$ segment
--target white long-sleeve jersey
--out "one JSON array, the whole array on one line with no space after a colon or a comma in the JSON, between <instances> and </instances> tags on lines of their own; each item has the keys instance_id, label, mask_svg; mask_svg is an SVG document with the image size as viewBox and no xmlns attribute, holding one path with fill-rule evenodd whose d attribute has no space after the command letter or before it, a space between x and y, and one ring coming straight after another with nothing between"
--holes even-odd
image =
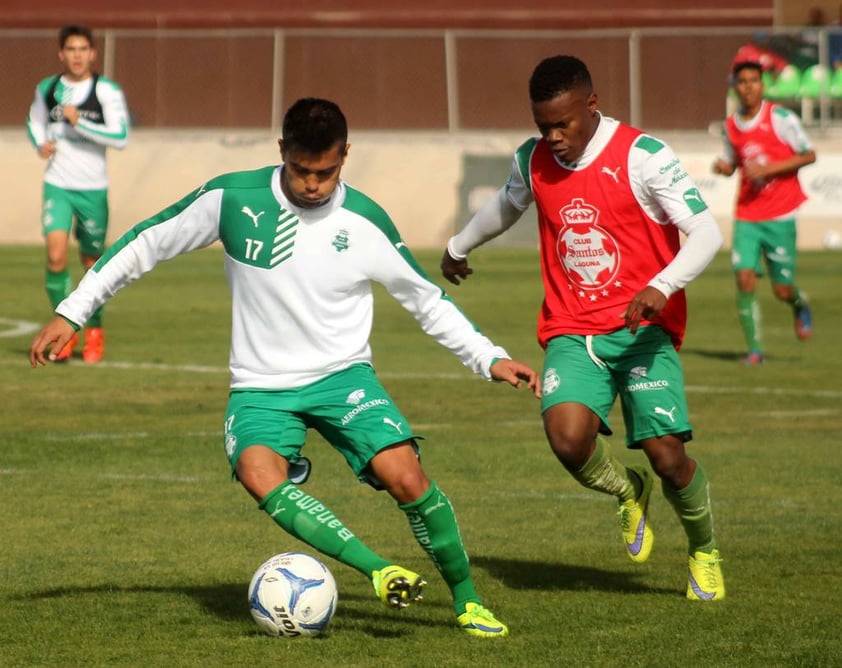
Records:
<instances>
[{"instance_id":1,"label":"white long-sleeve jersey","mask_svg":"<svg viewBox=\"0 0 842 668\"><path fill-rule=\"evenodd\" d=\"M56 151L47 163L44 175L44 182L69 190L100 190L108 187L106 148L123 149L128 141L129 116L123 92L116 83L103 76L93 76L81 82L70 82L65 76L44 78L37 86L27 121L27 130L30 141L36 149L48 141L56 141ZM75 105L80 113L76 127L63 120L62 105Z\"/></svg>"},{"instance_id":2,"label":"white long-sleeve jersey","mask_svg":"<svg viewBox=\"0 0 842 668\"><path fill-rule=\"evenodd\" d=\"M492 360L510 356L484 336L417 264L387 214L371 199L341 181L328 203L314 209L297 208L281 192L279 167L272 166L257 170L232 173L215 178L160 213L137 225L115 242L56 311L79 326L112 295L162 261L221 240L225 250L225 266L232 297L232 328L230 362L232 388L283 389L303 386L356 363L371 363L370 334L373 316L372 280L382 284L416 319L424 331L457 356L466 367L488 379Z\"/></svg>"}]
</instances>

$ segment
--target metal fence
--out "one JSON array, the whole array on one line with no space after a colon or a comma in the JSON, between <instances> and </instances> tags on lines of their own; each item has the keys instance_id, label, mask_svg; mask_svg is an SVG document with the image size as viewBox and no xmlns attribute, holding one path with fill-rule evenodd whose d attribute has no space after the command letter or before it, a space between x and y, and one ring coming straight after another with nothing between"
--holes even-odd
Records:
<instances>
[{"instance_id":1,"label":"metal fence","mask_svg":"<svg viewBox=\"0 0 842 668\"><path fill-rule=\"evenodd\" d=\"M814 45L815 61L832 72L831 41L842 36L842 27L771 32L769 28L671 28L558 31L263 29L193 30L100 30L96 37L101 72L122 84L136 127L165 128L278 128L284 108L298 97L314 95L334 99L343 107L354 130L501 130L531 127L526 83L535 64L543 57L559 53L576 54L590 66L602 111L639 127L666 130L702 129L725 117L730 63L737 49L762 33ZM37 81L58 69L56 32L44 30L0 30L0 57L4 63L7 99L0 107L0 125L22 125ZM828 81L811 102L806 124L828 126L836 122L842 95L832 92ZM799 94L782 101L802 113L808 110Z\"/></svg>"}]
</instances>

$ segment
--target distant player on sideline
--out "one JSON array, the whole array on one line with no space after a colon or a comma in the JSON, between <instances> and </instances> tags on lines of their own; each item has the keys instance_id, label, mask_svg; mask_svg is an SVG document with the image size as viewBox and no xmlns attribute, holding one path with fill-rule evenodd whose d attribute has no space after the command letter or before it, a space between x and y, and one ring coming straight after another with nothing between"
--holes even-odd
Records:
<instances>
[{"instance_id":1,"label":"distant player on sideline","mask_svg":"<svg viewBox=\"0 0 842 668\"><path fill-rule=\"evenodd\" d=\"M46 289L53 310L70 292L72 284L68 263L69 238L75 219L75 235L79 243L82 266L87 272L104 252L108 223L108 179L106 165L106 148L123 149L128 141L128 113L123 93L118 84L92 71L96 55L92 31L84 25L67 25L59 31L59 58L64 67L64 73L45 78L37 85L27 121L28 136L40 156L47 160L43 187L42 228L47 248ZM86 324L83 360L89 364L101 361L104 350L104 335L102 325L102 310L98 309ZM56 356L56 362L70 359L78 339L75 335Z\"/></svg>"},{"instance_id":2,"label":"distant player on sideline","mask_svg":"<svg viewBox=\"0 0 842 668\"><path fill-rule=\"evenodd\" d=\"M732 69L733 87L739 99L739 109L726 120L724 127L724 156L713 163L713 173L730 176L739 168L741 172L733 229L732 266L736 275L738 316L748 351L744 364L751 366L764 362L762 342L760 306L755 295L758 276L762 276L764 261L768 268L774 296L792 306L796 336L800 341L809 338L812 332L812 316L807 297L796 285L796 259L797 253L796 212L806 198L798 180L798 170L816 161L816 155L797 115L790 110L763 99L762 65L755 62L739 62Z\"/></svg>"},{"instance_id":3,"label":"distant player on sideline","mask_svg":"<svg viewBox=\"0 0 842 668\"><path fill-rule=\"evenodd\" d=\"M163 261L221 240L225 250L225 266L232 294L231 391L224 427L224 446L234 475L274 521L293 536L369 577L376 593L385 604L400 608L419 598L425 581L417 574L396 565L369 549L325 506L294 483L305 476L310 464L300 455L308 428L315 429L343 455L358 478L378 489L385 488L406 515L418 543L427 552L451 590L458 625L472 636L501 637L509 630L483 606L473 582L451 502L420 466L415 432L381 384L372 367L369 339L373 316L372 281L382 283L427 332L477 374L519 386L524 380L537 396L541 395L537 373L485 338L417 264L388 215L375 202L339 179L348 151L346 119L336 104L326 100L306 97L293 104L284 117L280 146L283 165L218 176L122 236L57 308L58 315L32 342L30 364L45 363L45 349L60 349L84 321L115 292Z\"/></svg>"},{"instance_id":4,"label":"distant player on sideline","mask_svg":"<svg viewBox=\"0 0 842 668\"><path fill-rule=\"evenodd\" d=\"M581 486L616 497L624 542L631 560L643 563L649 556L654 541L648 511L653 479L647 466L626 467L610 454L608 443L599 434L610 435L609 412L620 395L628 447L643 449L687 535L689 556L688 598L703 601L723 599L725 590L713 528L707 476L701 466L686 454L685 443L692 438L678 349L686 327L685 286L703 271L722 244L719 229L694 183L670 148L650 135L601 115L589 72L583 61L571 56L556 56L540 61L530 78L529 89L533 118L541 137L529 139L516 150L507 184L449 241L440 264L445 278L457 284L473 272L466 258L471 251L512 226L532 202L537 206L541 263L545 295L538 322L538 340L546 352L543 377L543 423L553 453ZM683 246L679 245L679 230L688 236Z\"/></svg>"}]
</instances>

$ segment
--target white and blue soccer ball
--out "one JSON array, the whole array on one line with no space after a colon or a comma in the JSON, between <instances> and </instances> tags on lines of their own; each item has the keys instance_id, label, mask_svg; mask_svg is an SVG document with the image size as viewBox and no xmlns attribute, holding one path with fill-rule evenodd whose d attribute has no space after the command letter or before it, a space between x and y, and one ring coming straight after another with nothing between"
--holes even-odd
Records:
<instances>
[{"instance_id":1,"label":"white and blue soccer ball","mask_svg":"<svg viewBox=\"0 0 842 668\"><path fill-rule=\"evenodd\" d=\"M275 555L262 564L253 575L248 589L248 599L251 615L262 630L269 635L290 638L313 636L320 634L327 628L334 614L338 599L338 591L332 574L320 560L303 553L290 552Z\"/></svg>"}]
</instances>

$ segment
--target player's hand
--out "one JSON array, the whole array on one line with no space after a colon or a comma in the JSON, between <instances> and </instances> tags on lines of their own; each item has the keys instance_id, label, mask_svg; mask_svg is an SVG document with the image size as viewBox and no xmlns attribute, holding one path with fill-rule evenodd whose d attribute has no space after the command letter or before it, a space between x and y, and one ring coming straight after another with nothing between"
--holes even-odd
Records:
<instances>
[{"instance_id":1,"label":"player's hand","mask_svg":"<svg viewBox=\"0 0 842 668\"><path fill-rule=\"evenodd\" d=\"M666 296L654 287L648 286L636 294L626 309L622 316L631 333L635 334L640 324L641 320L651 320L661 313L667 302Z\"/></svg>"},{"instance_id":2,"label":"player's hand","mask_svg":"<svg viewBox=\"0 0 842 668\"><path fill-rule=\"evenodd\" d=\"M53 362L57 354L72 337L76 332L70 323L59 315L46 324L32 342L29 355L31 365L34 369L38 364L46 365L48 359ZM50 347L49 355L45 357L46 349Z\"/></svg>"},{"instance_id":3,"label":"player's hand","mask_svg":"<svg viewBox=\"0 0 842 668\"><path fill-rule=\"evenodd\" d=\"M442 275L450 282L455 285L460 285L460 278L464 280L473 273L473 269L469 267L467 259L458 260L453 258L445 249L440 265Z\"/></svg>"},{"instance_id":4,"label":"player's hand","mask_svg":"<svg viewBox=\"0 0 842 668\"><path fill-rule=\"evenodd\" d=\"M529 366L516 360L504 359L500 359L490 367L490 374L494 380L507 382L517 389L522 382L526 382L528 388L531 389L535 397L538 398L542 397L539 375Z\"/></svg>"},{"instance_id":5,"label":"player's hand","mask_svg":"<svg viewBox=\"0 0 842 668\"><path fill-rule=\"evenodd\" d=\"M62 109L63 116L64 120L65 120L73 126L76 126L79 120L78 108L74 105L64 105Z\"/></svg>"},{"instance_id":6,"label":"player's hand","mask_svg":"<svg viewBox=\"0 0 842 668\"><path fill-rule=\"evenodd\" d=\"M717 159L712 166L712 172L715 174L729 176L733 173L734 170L732 165L726 161L722 159Z\"/></svg>"},{"instance_id":7,"label":"player's hand","mask_svg":"<svg viewBox=\"0 0 842 668\"><path fill-rule=\"evenodd\" d=\"M38 153L41 158L48 159L54 155L56 151L56 142L53 140L45 142L38 147Z\"/></svg>"}]
</instances>

